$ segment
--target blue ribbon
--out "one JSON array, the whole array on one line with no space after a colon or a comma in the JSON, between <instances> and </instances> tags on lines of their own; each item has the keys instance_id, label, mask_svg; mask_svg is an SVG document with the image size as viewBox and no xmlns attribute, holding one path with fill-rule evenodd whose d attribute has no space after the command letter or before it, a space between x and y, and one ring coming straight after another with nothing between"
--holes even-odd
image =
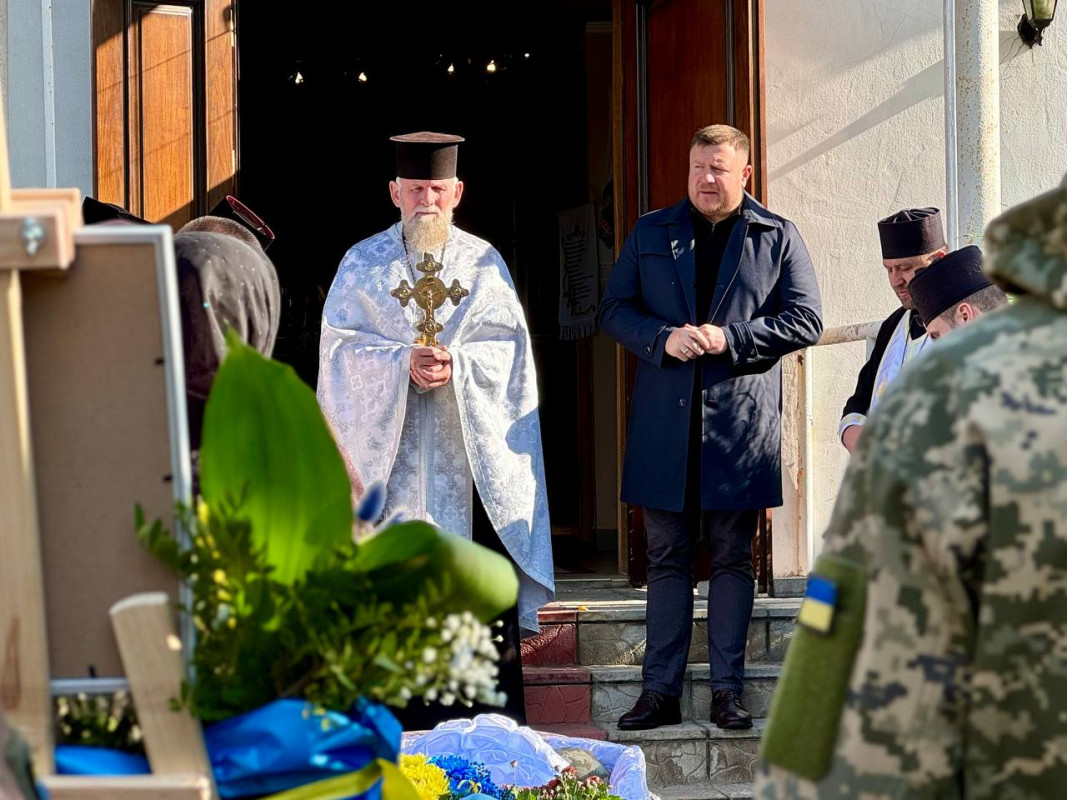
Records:
<instances>
[{"instance_id":1,"label":"blue ribbon","mask_svg":"<svg viewBox=\"0 0 1067 800\"><path fill-rule=\"evenodd\" d=\"M399 754L402 726L384 705L360 700L347 715L334 712L316 713L311 705L302 700L289 699L275 701L258 709L209 726L204 731L205 744L220 796L224 798L238 798L279 792L336 775L359 770L378 758L396 763ZM96 775L125 775L150 773L145 758L105 748L58 746L56 750L57 773L63 774ZM380 785L360 796L366 800L380 800Z\"/></svg>"}]
</instances>

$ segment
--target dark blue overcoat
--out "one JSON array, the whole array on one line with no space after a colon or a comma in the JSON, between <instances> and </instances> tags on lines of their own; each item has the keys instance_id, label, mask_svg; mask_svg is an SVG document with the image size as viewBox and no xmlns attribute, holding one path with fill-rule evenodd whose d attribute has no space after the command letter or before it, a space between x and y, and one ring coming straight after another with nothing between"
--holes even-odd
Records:
<instances>
[{"instance_id":1,"label":"dark blue overcoat","mask_svg":"<svg viewBox=\"0 0 1067 800\"><path fill-rule=\"evenodd\" d=\"M815 343L822 333L821 306L816 277L806 246L793 223L769 211L746 193L739 222L734 226L721 263L708 320L696 320L694 237L689 200L642 216L626 241L601 303L600 327L639 358L631 403L621 494L622 500L639 506L678 511L684 506L687 446L690 435L701 435L701 500L704 509L752 509L782 505L781 448L781 357ZM699 324L707 321L725 329L727 352L702 358L702 431L691 431L690 403L694 397L695 361L681 362L664 353L669 331L686 323Z\"/></svg>"}]
</instances>

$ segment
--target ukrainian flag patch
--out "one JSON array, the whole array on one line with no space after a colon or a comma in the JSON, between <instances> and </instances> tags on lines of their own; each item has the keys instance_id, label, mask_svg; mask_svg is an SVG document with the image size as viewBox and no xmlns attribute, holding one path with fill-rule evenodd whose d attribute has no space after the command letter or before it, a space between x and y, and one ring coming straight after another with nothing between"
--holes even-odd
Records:
<instances>
[{"instance_id":1,"label":"ukrainian flag patch","mask_svg":"<svg viewBox=\"0 0 1067 800\"><path fill-rule=\"evenodd\" d=\"M811 574L808 579L805 597L798 614L797 619L798 624L816 633L825 635L831 631L838 590L836 583L827 578Z\"/></svg>"}]
</instances>

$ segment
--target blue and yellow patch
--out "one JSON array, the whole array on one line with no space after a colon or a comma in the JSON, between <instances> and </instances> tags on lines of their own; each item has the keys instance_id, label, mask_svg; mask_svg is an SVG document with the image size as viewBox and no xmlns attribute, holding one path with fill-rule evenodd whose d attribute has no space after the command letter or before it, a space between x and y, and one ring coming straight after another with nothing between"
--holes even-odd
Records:
<instances>
[{"instance_id":1,"label":"blue and yellow patch","mask_svg":"<svg viewBox=\"0 0 1067 800\"><path fill-rule=\"evenodd\" d=\"M797 619L798 624L816 633L827 635L831 630L837 598L837 586L835 582L827 578L811 574L808 579L805 597L798 614Z\"/></svg>"}]
</instances>

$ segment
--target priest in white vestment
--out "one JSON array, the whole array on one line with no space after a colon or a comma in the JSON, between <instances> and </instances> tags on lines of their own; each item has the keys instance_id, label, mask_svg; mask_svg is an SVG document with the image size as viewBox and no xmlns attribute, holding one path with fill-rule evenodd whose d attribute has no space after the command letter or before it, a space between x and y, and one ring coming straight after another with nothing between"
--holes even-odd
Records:
<instances>
[{"instance_id":1,"label":"priest in white vestment","mask_svg":"<svg viewBox=\"0 0 1067 800\"><path fill-rule=\"evenodd\" d=\"M868 415L873 409L887 386L911 360L924 350L930 340L910 294L909 285L916 272L928 266L948 252L939 209L931 208L905 209L877 222L884 266L891 287L902 305L881 324L869 358L859 375L855 390L843 409L838 432L844 446L851 453L857 445Z\"/></svg>"},{"instance_id":2,"label":"priest in white vestment","mask_svg":"<svg viewBox=\"0 0 1067 800\"><path fill-rule=\"evenodd\" d=\"M554 598L553 567L533 354L523 312L503 258L490 244L452 225L452 212L462 197L463 183L455 177L459 137L421 132L397 138L397 179L389 184L392 198L401 213L401 222L353 246L343 258L325 303L320 346L319 401L349 461L363 482L387 481L386 518L397 511L507 553L516 565L520 582L518 621L523 629L537 631L537 610ZM391 292L404 281L413 286L422 275L416 268L428 254L443 266L437 276L448 286L455 280L470 293L455 304L447 300L437 311L439 348L413 344L422 312L413 300L403 307Z\"/></svg>"}]
</instances>

